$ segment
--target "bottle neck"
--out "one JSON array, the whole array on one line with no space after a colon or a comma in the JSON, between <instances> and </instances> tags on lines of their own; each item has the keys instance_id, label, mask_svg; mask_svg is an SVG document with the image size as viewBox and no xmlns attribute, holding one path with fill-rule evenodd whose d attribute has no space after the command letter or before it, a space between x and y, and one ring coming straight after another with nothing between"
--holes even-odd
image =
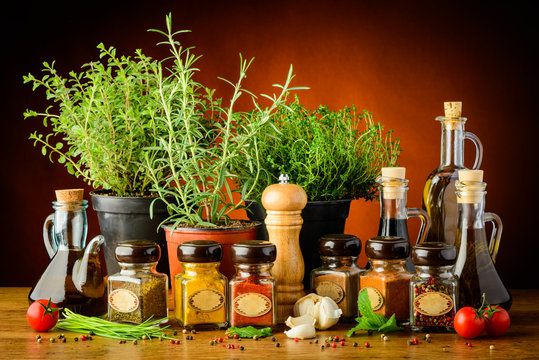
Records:
<instances>
[{"instance_id":1,"label":"bottle neck","mask_svg":"<svg viewBox=\"0 0 539 360\"><path fill-rule=\"evenodd\" d=\"M378 272L403 272L401 271L407 272L406 265L407 259L393 259L389 260L369 259L373 271Z\"/></svg>"},{"instance_id":2,"label":"bottle neck","mask_svg":"<svg viewBox=\"0 0 539 360\"><path fill-rule=\"evenodd\" d=\"M347 267L353 267L358 266L356 262L358 258L357 256L321 256L322 264L330 268Z\"/></svg>"},{"instance_id":3,"label":"bottle neck","mask_svg":"<svg viewBox=\"0 0 539 360\"><path fill-rule=\"evenodd\" d=\"M156 268L157 262L143 263L133 263L119 262L120 269L120 273L123 275L131 275L137 273L152 273L156 271Z\"/></svg>"},{"instance_id":4,"label":"bottle neck","mask_svg":"<svg viewBox=\"0 0 539 360\"><path fill-rule=\"evenodd\" d=\"M473 182L467 183L458 181L456 184L456 192L458 207L458 228L463 229L467 229L471 228L478 229L484 228L484 214L486 190L485 191L486 183Z\"/></svg>"},{"instance_id":5,"label":"bottle neck","mask_svg":"<svg viewBox=\"0 0 539 360\"><path fill-rule=\"evenodd\" d=\"M272 277L271 270L273 266L273 263L263 263L259 264L234 264L236 271L236 277L246 279L251 277L262 278L268 278Z\"/></svg>"},{"instance_id":6,"label":"bottle neck","mask_svg":"<svg viewBox=\"0 0 539 360\"><path fill-rule=\"evenodd\" d=\"M464 162L463 156L464 148L464 121L449 119L441 121L442 128L441 143L441 158L440 162L441 166L453 166L459 168L464 168Z\"/></svg>"},{"instance_id":7,"label":"bottle neck","mask_svg":"<svg viewBox=\"0 0 539 360\"><path fill-rule=\"evenodd\" d=\"M454 265L438 266L420 266L416 265L415 268L418 275L422 277L428 277L435 276L445 278L449 278L454 276Z\"/></svg>"},{"instance_id":8,"label":"bottle neck","mask_svg":"<svg viewBox=\"0 0 539 360\"><path fill-rule=\"evenodd\" d=\"M407 212L406 207L408 186L406 184L398 185L386 185L382 182L378 188L380 196L380 219L407 219Z\"/></svg>"}]
</instances>

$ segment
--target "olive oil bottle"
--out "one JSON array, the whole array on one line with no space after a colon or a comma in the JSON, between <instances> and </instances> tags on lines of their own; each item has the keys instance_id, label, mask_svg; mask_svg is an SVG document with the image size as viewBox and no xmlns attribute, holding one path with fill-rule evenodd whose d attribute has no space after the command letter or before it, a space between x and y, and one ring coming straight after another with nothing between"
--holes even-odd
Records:
<instances>
[{"instance_id":1,"label":"olive oil bottle","mask_svg":"<svg viewBox=\"0 0 539 360\"><path fill-rule=\"evenodd\" d=\"M424 185L422 207L429 215L431 222L430 230L427 236L427 242L443 242L453 245L455 240L457 224L457 201L455 193L455 183L458 178L458 170L465 169L464 162L464 139L472 140L476 148L476 157L472 169L478 169L481 165L483 153L482 145L478 137L474 134L463 129L467 118L461 117L462 107L462 102L444 102L445 116L440 116L435 119L441 122L442 129L441 138L441 157L440 166L431 172Z\"/></svg>"}]
</instances>

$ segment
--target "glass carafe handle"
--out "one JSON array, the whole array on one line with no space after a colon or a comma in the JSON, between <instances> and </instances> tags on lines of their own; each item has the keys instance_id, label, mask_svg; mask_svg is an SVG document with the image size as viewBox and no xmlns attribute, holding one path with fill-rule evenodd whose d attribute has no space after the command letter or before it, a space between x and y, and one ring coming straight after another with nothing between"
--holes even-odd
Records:
<instances>
[{"instance_id":1,"label":"glass carafe handle","mask_svg":"<svg viewBox=\"0 0 539 360\"><path fill-rule=\"evenodd\" d=\"M57 246L56 239L54 235L54 214L50 214L46 219L43 226L43 238L45 247L51 259L56 253L57 251Z\"/></svg>"},{"instance_id":2,"label":"glass carafe handle","mask_svg":"<svg viewBox=\"0 0 539 360\"><path fill-rule=\"evenodd\" d=\"M414 217L420 217L421 225L416 242L417 245L423 243L430 229L430 218L426 211L416 208L407 208L407 218Z\"/></svg>"},{"instance_id":3,"label":"glass carafe handle","mask_svg":"<svg viewBox=\"0 0 539 360\"><path fill-rule=\"evenodd\" d=\"M476 155L473 167L471 169L476 170L480 168L482 162L483 152L483 147L481 142L478 137L474 134L470 132L465 131L464 134L465 139L471 140L474 144L476 149Z\"/></svg>"},{"instance_id":4,"label":"glass carafe handle","mask_svg":"<svg viewBox=\"0 0 539 360\"><path fill-rule=\"evenodd\" d=\"M501 219L497 214L486 212L484 215L485 222L491 222L493 226L492 232L489 244L489 252L493 262L495 263L495 261L498 251L501 239L502 232L503 226Z\"/></svg>"}]
</instances>

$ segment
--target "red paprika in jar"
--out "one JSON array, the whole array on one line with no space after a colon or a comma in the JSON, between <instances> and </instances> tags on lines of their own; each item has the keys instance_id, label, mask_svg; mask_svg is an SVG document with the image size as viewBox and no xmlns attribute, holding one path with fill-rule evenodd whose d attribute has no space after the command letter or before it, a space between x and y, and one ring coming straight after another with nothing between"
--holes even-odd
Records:
<instances>
[{"instance_id":1,"label":"red paprika in jar","mask_svg":"<svg viewBox=\"0 0 539 360\"><path fill-rule=\"evenodd\" d=\"M276 246L266 241L252 240L233 244L231 250L231 257L237 272L229 282L230 306L230 312L229 317L231 326L247 326L272 327L276 324L275 301L275 281L271 274L271 269L276 257Z\"/></svg>"}]
</instances>

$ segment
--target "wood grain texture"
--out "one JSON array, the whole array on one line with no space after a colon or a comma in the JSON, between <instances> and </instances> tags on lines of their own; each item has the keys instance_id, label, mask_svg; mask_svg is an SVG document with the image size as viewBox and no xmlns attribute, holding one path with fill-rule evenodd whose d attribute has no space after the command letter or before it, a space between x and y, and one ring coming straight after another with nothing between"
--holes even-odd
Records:
<instances>
[{"instance_id":1,"label":"wood grain texture","mask_svg":"<svg viewBox=\"0 0 539 360\"><path fill-rule=\"evenodd\" d=\"M277 247L277 256L272 269L272 274L276 282L277 322L282 325L288 317L293 315L293 308L296 301L305 295L302 282L305 270L304 262L299 243L299 235L303 221L301 211L307 204L307 196L303 188L295 184L280 183L268 186L263 192L261 200L266 212L265 226L268 232L269 240Z\"/></svg>"},{"instance_id":2,"label":"wood grain texture","mask_svg":"<svg viewBox=\"0 0 539 360\"><path fill-rule=\"evenodd\" d=\"M40 345L34 338L38 333L32 330L27 324L25 316L29 288L0 288L0 316L2 323L0 330L0 359L92 359L96 358L111 359L194 359L255 359L271 357L276 358L305 359L340 359L363 358L388 359L398 358L411 359L415 358L428 359L538 359L537 347L539 343L539 304L536 299L539 295L539 290L512 290L514 302L510 312L512 325L507 334L497 338L486 337L470 340L466 340L455 334L432 334L432 343L421 341L423 333L414 333L406 330L401 332L388 334L389 340L384 343L376 333L370 336L365 334L346 339L346 346L322 350L313 340L296 341L287 338L282 332L286 327L275 328L274 334L281 345L278 349L268 337L257 341L250 339L238 340L226 340L220 345L209 346L209 341L216 337L225 336L223 331L199 332L193 336L194 340L182 340L186 336L179 332L180 344L175 346L167 341L139 341L138 345L120 344L116 340L94 336L94 341L74 342L73 338L81 334L63 332L67 338L67 343L51 343L47 340L52 336L56 336L61 332L54 330L48 333L40 333L44 340ZM317 332L317 338L321 344L329 336L343 336L351 326L350 324L339 324L330 330ZM246 350L228 349L223 344L243 345ZM419 344L414 346L407 345L407 340L414 337L419 337ZM473 347L466 347L465 341L472 341ZM368 349L363 346L367 340L372 346ZM355 348L351 345L355 340L360 346ZM495 345L494 351L489 349L489 345ZM441 350L444 345L447 351ZM180 328L172 324L176 330Z\"/></svg>"}]
</instances>

